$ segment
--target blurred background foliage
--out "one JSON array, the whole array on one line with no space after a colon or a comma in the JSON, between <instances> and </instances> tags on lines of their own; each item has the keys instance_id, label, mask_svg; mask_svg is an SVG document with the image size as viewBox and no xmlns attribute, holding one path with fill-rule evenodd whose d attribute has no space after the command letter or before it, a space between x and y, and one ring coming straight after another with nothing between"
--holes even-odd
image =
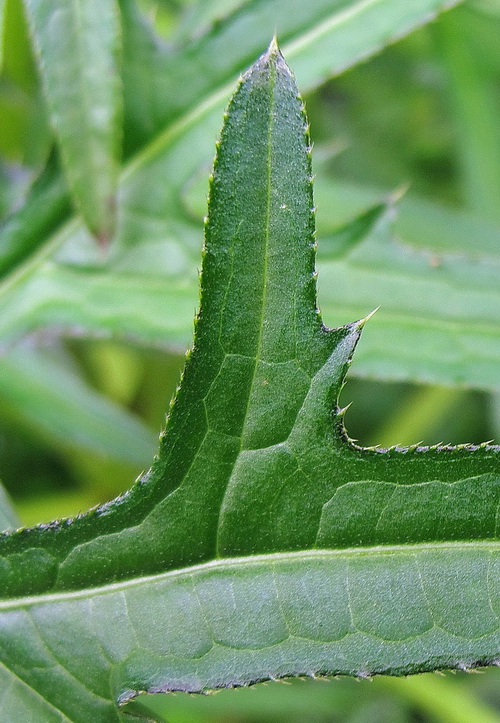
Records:
<instances>
[{"instance_id":1,"label":"blurred background foliage","mask_svg":"<svg viewBox=\"0 0 500 723\"><path fill-rule=\"evenodd\" d=\"M221 117L217 102L200 150L190 139L166 164L155 189L145 186L141 168L157 163L155 152L178 132L179 113L205 112L168 96L176 85L161 74L163 65L193 92L219 94L223 105L226 89L256 54L235 58L234 48L219 49L218 70L195 54L206 32L223 35L234 14L246 6L265 17L265 4L241 0L122 0L123 47L111 51L122 58L123 106L116 100L110 137L101 141L109 189L93 191L69 179L70 195L60 168L75 179L90 145L65 135L65 119L54 121L57 101L46 76L44 95L36 53L64 66L65 56L51 58L41 30L36 52L29 35L39 36L35 10L30 33L22 0L0 1L3 30L0 45L0 274L0 318L0 475L23 525L76 514L123 491L150 462L165 412L179 380L196 300L194 295L209 162ZM305 81L305 98L316 153L320 301L328 324L351 320L383 305L365 332L341 401L353 403L347 415L348 432L363 445L483 441L500 437L500 336L498 263L500 256L500 16L499 0L468 0L367 59ZM418 676L404 680L271 683L251 690L224 692L206 699L156 696L134 703L137 712L152 711L173 723L285 721L395 721L500 722L500 681L497 669L476 675ZM407 286L398 260L392 273L403 276L403 289L386 282L381 243L397 243L397 253L410 269ZM118 196L118 232L113 236L113 213L108 198L118 177L121 152L126 163ZM182 72L170 55L184 46L195 60ZM437 291L421 272L422 262L432 274L452 273ZM161 188L162 179L186 163L175 191ZM356 253L369 261L368 296L356 260ZM146 213L149 204L160 214L171 203L168 225ZM466 350L462 356L452 348L455 332ZM70 219L75 203L86 223ZM441 311L450 323L446 329L436 321ZM102 93L121 94L111 81ZM450 353L438 343L446 332ZM263 27L263 38L272 35L274 27ZM199 80L214 75L214 87ZM454 298L455 285L466 291Z\"/></svg>"}]
</instances>

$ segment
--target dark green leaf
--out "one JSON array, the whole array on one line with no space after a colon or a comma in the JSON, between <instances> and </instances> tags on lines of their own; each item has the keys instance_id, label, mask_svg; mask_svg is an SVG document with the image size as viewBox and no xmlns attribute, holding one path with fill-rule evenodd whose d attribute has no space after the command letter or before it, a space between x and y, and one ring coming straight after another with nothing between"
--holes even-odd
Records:
<instances>
[{"instance_id":1,"label":"dark green leaf","mask_svg":"<svg viewBox=\"0 0 500 723\"><path fill-rule=\"evenodd\" d=\"M2 586L0 650L7 719L106 721L119 720L114 701L125 702L141 690L204 690L290 675L348 673L363 676L378 672L397 674L493 662L500 656L497 511L500 500L499 447L362 449L346 437L337 400L363 321L330 330L322 326L315 299L313 212L309 141L302 107L293 79L274 43L244 77L228 109L212 178L195 342L153 466L126 495L79 518L5 535L0 540ZM387 355L400 340L392 339Z\"/></svg>"}]
</instances>

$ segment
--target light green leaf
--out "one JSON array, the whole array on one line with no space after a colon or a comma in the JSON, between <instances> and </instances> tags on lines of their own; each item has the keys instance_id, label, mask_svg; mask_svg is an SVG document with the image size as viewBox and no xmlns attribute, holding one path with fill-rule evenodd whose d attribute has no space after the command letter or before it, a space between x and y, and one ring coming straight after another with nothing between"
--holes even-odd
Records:
<instances>
[{"instance_id":1,"label":"light green leaf","mask_svg":"<svg viewBox=\"0 0 500 723\"><path fill-rule=\"evenodd\" d=\"M5 0L3 7L2 43L3 47L2 72L2 81L0 85L0 151L5 159L31 167L37 168L44 163L48 154L51 141L40 90L35 58L32 51L28 25L25 15L23 3L19 0Z\"/></svg>"},{"instance_id":2,"label":"light green leaf","mask_svg":"<svg viewBox=\"0 0 500 723\"><path fill-rule=\"evenodd\" d=\"M141 691L200 691L284 676L345 673L363 676L378 672L397 674L491 663L500 656L500 599L497 512L500 501L500 448L494 446L372 449L357 448L346 436L337 399L364 322L355 322L332 330L324 327L316 307L314 221L309 141L303 109L293 79L274 42L244 77L228 109L212 177L201 281L201 300L193 347L152 468L127 494L76 519L1 536L0 659L3 665L4 717L13 721L29 706L36 721L118 721L116 702L124 703ZM385 352L392 353L400 340L392 339Z\"/></svg>"},{"instance_id":3,"label":"light green leaf","mask_svg":"<svg viewBox=\"0 0 500 723\"><path fill-rule=\"evenodd\" d=\"M76 204L90 230L103 241L109 240L113 232L115 211L115 198L121 138L121 94L119 65L120 43L120 31L118 10L114 0L25 0L45 88L52 124L56 133L69 186Z\"/></svg>"},{"instance_id":4,"label":"light green leaf","mask_svg":"<svg viewBox=\"0 0 500 723\"><path fill-rule=\"evenodd\" d=\"M0 71L3 63L3 51L4 29L4 20L5 8L6 0L0 0Z\"/></svg>"},{"instance_id":5,"label":"light green leaf","mask_svg":"<svg viewBox=\"0 0 500 723\"><path fill-rule=\"evenodd\" d=\"M10 216L4 224L1 231L0 260L0 276L4 277L21 262L26 259L40 246L44 245L46 235L52 233L58 226L62 218L68 215L70 211L70 206L63 177L61 176L54 154L49 160L46 167L30 188L26 202L18 211Z\"/></svg>"},{"instance_id":6,"label":"light green leaf","mask_svg":"<svg viewBox=\"0 0 500 723\"><path fill-rule=\"evenodd\" d=\"M220 21L200 35L197 14L192 17L193 39L189 42L181 35L177 52L169 52L152 34L146 23L138 22L138 13L134 0L120 0L124 25L126 115L142 142L179 118L191 108L214 102L222 96L226 99L238 74L260 51L267 42L269 33L275 30L289 58L293 60L296 77L300 87L306 89L316 87L332 75L338 74L428 21L436 14L456 4L460 0L413 0L410 4L393 0L317 0L313 3L305 3L300 0L249 0L225 15ZM207 16L211 16L214 8L206 7ZM136 92L141 100L135 101Z\"/></svg>"},{"instance_id":7,"label":"light green leaf","mask_svg":"<svg viewBox=\"0 0 500 723\"><path fill-rule=\"evenodd\" d=\"M10 349L0 360L0 418L3 422L18 423L56 448L77 448L102 457L119 460L142 467L146 466L155 450L155 436L136 418L89 387L77 372L52 354L23 347Z\"/></svg>"},{"instance_id":8,"label":"light green leaf","mask_svg":"<svg viewBox=\"0 0 500 723\"><path fill-rule=\"evenodd\" d=\"M21 523L12 503L8 494L0 481L0 530L15 529L21 526Z\"/></svg>"}]
</instances>

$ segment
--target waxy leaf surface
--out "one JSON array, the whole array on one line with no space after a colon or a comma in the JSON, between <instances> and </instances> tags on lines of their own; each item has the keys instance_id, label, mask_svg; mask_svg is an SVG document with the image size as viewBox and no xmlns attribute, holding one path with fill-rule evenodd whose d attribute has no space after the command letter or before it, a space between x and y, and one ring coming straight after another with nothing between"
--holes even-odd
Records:
<instances>
[{"instance_id":1,"label":"waxy leaf surface","mask_svg":"<svg viewBox=\"0 0 500 723\"><path fill-rule=\"evenodd\" d=\"M116 722L124 714L115 706L140 691L203 690L292 675L402 673L492 662L500 656L500 545L497 528L500 493L500 455L498 447L360 449L347 438L337 400L364 322L356 322L331 330L324 327L316 307L314 221L309 141L303 108L292 76L274 43L243 78L227 112L212 177L194 345L153 466L127 494L81 517L4 535L0 541L0 649L3 720Z\"/></svg>"}]
</instances>

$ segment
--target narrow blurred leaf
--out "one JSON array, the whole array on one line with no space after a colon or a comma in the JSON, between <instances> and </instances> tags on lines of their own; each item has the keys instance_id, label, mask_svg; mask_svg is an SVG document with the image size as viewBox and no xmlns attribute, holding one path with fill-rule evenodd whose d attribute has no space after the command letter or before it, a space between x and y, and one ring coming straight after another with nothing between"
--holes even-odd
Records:
<instances>
[{"instance_id":1,"label":"narrow blurred leaf","mask_svg":"<svg viewBox=\"0 0 500 723\"><path fill-rule=\"evenodd\" d=\"M455 684L451 680L428 674L424 674L400 679L396 679L385 676L377 681L376 686L392 695L396 694L405 697L426 716L437 723L486 723L500 723L500 714L488 702L477 697L463 685L463 681L458 680Z\"/></svg>"},{"instance_id":2,"label":"narrow blurred leaf","mask_svg":"<svg viewBox=\"0 0 500 723\"><path fill-rule=\"evenodd\" d=\"M0 532L9 529L15 529L21 526L21 522L15 510L8 494L0 481Z\"/></svg>"},{"instance_id":3,"label":"narrow blurred leaf","mask_svg":"<svg viewBox=\"0 0 500 723\"><path fill-rule=\"evenodd\" d=\"M31 187L26 202L13 214L8 218L0 231L0 278L6 274L43 244L46 238L70 212L65 182L59 171L56 159L52 156L43 172Z\"/></svg>"},{"instance_id":4,"label":"narrow blurred leaf","mask_svg":"<svg viewBox=\"0 0 500 723\"><path fill-rule=\"evenodd\" d=\"M187 7L176 34L176 40L179 36L183 41L196 38L210 30L215 30L215 26L223 21L229 15L247 2L247 0L197 0Z\"/></svg>"},{"instance_id":5,"label":"narrow blurred leaf","mask_svg":"<svg viewBox=\"0 0 500 723\"><path fill-rule=\"evenodd\" d=\"M500 133L498 119L500 112L500 103L497 92L498 82L498 67L492 71L484 61L480 47L475 47L477 41L471 32L471 25L476 15L474 9L465 5L441 19L436 28L442 60L447 73L447 87L449 100L453 113L453 126L461 177L462 194L465 204L486 218L500 223Z\"/></svg>"},{"instance_id":6,"label":"narrow blurred leaf","mask_svg":"<svg viewBox=\"0 0 500 723\"><path fill-rule=\"evenodd\" d=\"M29 36L29 31L22 0L5 0L3 11L3 63L0 87L0 153L9 160L38 169L45 161L50 145L50 133L47 122L43 99L40 91L38 74Z\"/></svg>"},{"instance_id":7,"label":"narrow blurred leaf","mask_svg":"<svg viewBox=\"0 0 500 723\"><path fill-rule=\"evenodd\" d=\"M353 249L355 245L363 241L372 230L377 222L389 208L384 204L378 204L360 213L346 223L334 229L332 233L326 237L322 238L321 244L318 248L318 259L335 259L346 255Z\"/></svg>"},{"instance_id":8,"label":"narrow blurred leaf","mask_svg":"<svg viewBox=\"0 0 500 723\"><path fill-rule=\"evenodd\" d=\"M120 30L118 10L114 0L25 0L37 49L52 122L59 142L63 163L74 200L90 230L103 241L109 240L113 232L115 220L115 198L121 138L121 91L119 74Z\"/></svg>"},{"instance_id":9,"label":"narrow blurred leaf","mask_svg":"<svg viewBox=\"0 0 500 723\"><path fill-rule=\"evenodd\" d=\"M22 347L11 350L0 358L0 418L20 423L56 447L75 447L98 455L128 462L139 467L145 466L157 447L155 436L136 418L89 387L76 372L52 355Z\"/></svg>"},{"instance_id":10,"label":"narrow blurred leaf","mask_svg":"<svg viewBox=\"0 0 500 723\"><path fill-rule=\"evenodd\" d=\"M32 91L37 84L36 64L32 52L24 6L23 2L19 0L4 0L3 9L4 24L3 29L3 71L7 77L26 92Z\"/></svg>"}]
</instances>

